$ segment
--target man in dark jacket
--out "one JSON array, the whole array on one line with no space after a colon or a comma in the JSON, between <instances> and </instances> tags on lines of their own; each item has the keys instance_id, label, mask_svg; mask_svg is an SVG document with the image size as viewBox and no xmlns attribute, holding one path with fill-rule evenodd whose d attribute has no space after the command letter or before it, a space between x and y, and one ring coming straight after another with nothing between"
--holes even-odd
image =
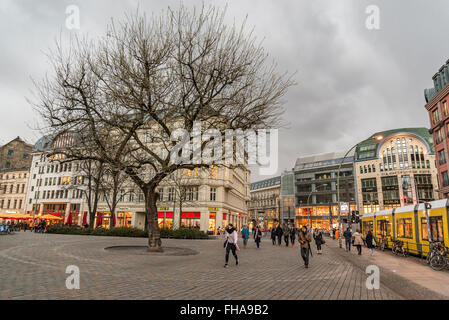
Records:
<instances>
[{"instance_id":1,"label":"man in dark jacket","mask_svg":"<svg viewBox=\"0 0 449 320\"><path fill-rule=\"evenodd\" d=\"M272 244L275 245L276 239L276 231L275 227L272 227L271 230L271 236Z\"/></svg>"},{"instance_id":2,"label":"man in dark jacket","mask_svg":"<svg viewBox=\"0 0 449 320\"><path fill-rule=\"evenodd\" d=\"M283 231L282 229L280 225L281 224L279 224L276 229L276 235L278 239L278 244L280 247L282 240Z\"/></svg>"},{"instance_id":3,"label":"man in dark jacket","mask_svg":"<svg viewBox=\"0 0 449 320\"><path fill-rule=\"evenodd\" d=\"M352 233L349 227L348 227L344 233L343 234L343 235L345 239L345 249L346 251L350 251L351 247L352 235Z\"/></svg>"}]
</instances>

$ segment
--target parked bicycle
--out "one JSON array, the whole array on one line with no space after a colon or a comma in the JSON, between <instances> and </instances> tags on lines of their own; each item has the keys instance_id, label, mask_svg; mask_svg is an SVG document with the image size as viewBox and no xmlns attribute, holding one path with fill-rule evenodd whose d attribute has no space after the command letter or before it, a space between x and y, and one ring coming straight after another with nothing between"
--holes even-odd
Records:
<instances>
[{"instance_id":1,"label":"parked bicycle","mask_svg":"<svg viewBox=\"0 0 449 320\"><path fill-rule=\"evenodd\" d=\"M397 255L401 255L405 257L407 256L407 251L405 247L404 246L404 242L400 240L395 240L393 241L392 252Z\"/></svg>"},{"instance_id":2,"label":"parked bicycle","mask_svg":"<svg viewBox=\"0 0 449 320\"><path fill-rule=\"evenodd\" d=\"M379 237L379 241L376 243L378 244L378 248L383 251L387 248L388 248L388 240L385 236L381 235L383 236Z\"/></svg>"},{"instance_id":3,"label":"parked bicycle","mask_svg":"<svg viewBox=\"0 0 449 320\"><path fill-rule=\"evenodd\" d=\"M431 249L431 250L428 255L428 260L430 265L433 270L440 271L445 268L449 267L448 259L447 258L448 248L444 246L441 242L436 242L430 245Z\"/></svg>"},{"instance_id":4,"label":"parked bicycle","mask_svg":"<svg viewBox=\"0 0 449 320\"><path fill-rule=\"evenodd\" d=\"M441 255L443 251L442 250L442 243L438 241L434 241L436 242L431 242L429 245L429 251L426 258L426 263L429 264L430 264L431 259L436 255Z\"/></svg>"}]
</instances>

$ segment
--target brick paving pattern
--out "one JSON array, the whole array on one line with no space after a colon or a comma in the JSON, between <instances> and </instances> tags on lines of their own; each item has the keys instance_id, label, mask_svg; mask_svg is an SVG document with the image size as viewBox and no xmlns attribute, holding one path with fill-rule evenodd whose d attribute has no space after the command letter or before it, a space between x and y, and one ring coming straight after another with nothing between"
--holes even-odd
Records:
<instances>
[{"instance_id":1,"label":"brick paving pattern","mask_svg":"<svg viewBox=\"0 0 449 320\"><path fill-rule=\"evenodd\" d=\"M317 255L315 250L308 269L304 268L298 247L273 246L265 237L259 250L251 239L247 248L238 252L240 263L237 267L231 254L229 268L224 268L223 240L163 240L163 244L170 247L188 248L197 251L197 255L178 256L174 255L154 255L143 253L109 250L104 249L109 246L126 245L133 246L146 245L146 238L131 238L36 234L29 232L17 232L12 235L0 235L0 299L189 299L193 300L212 299L229 299L233 300L248 299L310 299L323 300L336 299L353 300L403 299L426 298L441 298L437 293L386 269L386 276L379 290L368 290L365 285L366 278L365 267L380 257L356 256L338 248L335 242L329 239L323 249L323 255ZM80 290L69 290L64 286L68 276L65 272L67 265L77 265L80 270ZM404 291L404 282L410 288ZM416 263L409 259L406 264Z\"/></svg>"}]
</instances>

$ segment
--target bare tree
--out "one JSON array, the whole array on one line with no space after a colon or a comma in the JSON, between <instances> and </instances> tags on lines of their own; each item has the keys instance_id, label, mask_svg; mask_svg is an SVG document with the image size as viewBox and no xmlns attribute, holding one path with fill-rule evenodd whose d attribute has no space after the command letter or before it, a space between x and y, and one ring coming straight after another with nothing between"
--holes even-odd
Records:
<instances>
[{"instance_id":1,"label":"bare tree","mask_svg":"<svg viewBox=\"0 0 449 320\"><path fill-rule=\"evenodd\" d=\"M99 191L103 196L106 203L109 209L110 213L109 227L112 228L113 226L113 215L115 215L117 206L120 201L122 196L128 195L133 191L128 191L122 194L121 191L123 186L129 187L129 177L122 171L118 170L114 168L105 168L104 173L103 180Z\"/></svg>"},{"instance_id":2,"label":"bare tree","mask_svg":"<svg viewBox=\"0 0 449 320\"><path fill-rule=\"evenodd\" d=\"M50 56L55 74L37 83L38 95L34 105L44 121L45 127L54 132L76 132L81 142L76 146L61 148L57 151L65 154L67 159L102 160L109 165L126 173L144 193L149 236L148 251L162 251L156 204L158 198L157 187L164 178L180 169L208 168L211 163L203 161L171 162L171 153L180 154L173 132L180 127L191 133L196 122L201 120L201 131L216 129L224 136L225 129L242 129L272 128L279 125L283 110L281 99L293 82L286 74L278 75L275 71L275 63L267 63L267 54L252 32L245 32L245 23L238 27L224 25L224 11L211 7L190 11L182 6L176 10L168 9L166 13L149 18L136 12L120 23L111 23L105 36L94 41L75 39L71 42L68 50L64 50L59 42ZM199 154L203 158L210 150L210 138L202 138L200 146L189 155L189 161ZM185 145L196 145L195 135L191 135ZM143 178L141 172L154 172ZM88 153L93 148L95 153Z\"/></svg>"}]
</instances>

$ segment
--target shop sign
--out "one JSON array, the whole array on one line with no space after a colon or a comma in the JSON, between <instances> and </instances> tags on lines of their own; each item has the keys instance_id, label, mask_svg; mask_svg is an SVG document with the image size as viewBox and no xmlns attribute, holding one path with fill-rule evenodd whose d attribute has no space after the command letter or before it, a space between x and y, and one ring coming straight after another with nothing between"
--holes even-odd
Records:
<instances>
[{"instance_id":1,"label":"shop sign","mask_svg":"<svg viewBox=\"0 0 449 320\"><path fill-rule=\"evenodd\" d=\"M208 210L212 212L215 212L219 210L220 209L216 208L209 207Z\"/></svg>"},{"instance_id":2,"label":"shop sign","mask_svg":"<svg viewBox=\"0 0 449 320\"><path fill-rule=\"evenodd\" d=\"M169 209L169 207L160 207L159 210L162 211L168 211Z\"/></svg>"},{"instance_id":3,"label":"shop sign","mask_svg":"<svg viewBox=\"0 0 449 320\"><path fill-rule=\"evenodd\" d=\"M341 202L340 205L340 213L349 213L350 209L349 208L349 203L345 202Z\"/></svg>"}]
</instances>

